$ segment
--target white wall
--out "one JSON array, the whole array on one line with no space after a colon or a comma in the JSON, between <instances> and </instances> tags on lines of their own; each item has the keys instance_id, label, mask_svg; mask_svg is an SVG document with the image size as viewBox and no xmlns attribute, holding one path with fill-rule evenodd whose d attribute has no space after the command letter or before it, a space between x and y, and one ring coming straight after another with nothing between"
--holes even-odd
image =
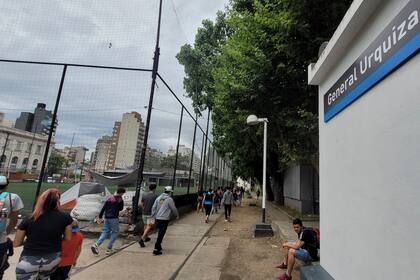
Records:
<instances>
[{"instance_id":1,"label":"white wall","mask_svg":"<svg viewBox=\"0 0 420 280\"><path fill-rule=\"evenodd\" d=\"M420 90L420 53L415 56L327 123L323 120L323 95L399 11L409 1L405 0L383 0L365 26L348 47L348 53L338 61L336 66L319 86L320 134L320 203L322 240L321 245L321 265L336 279L420 279Z\"/></svg>"}]
</instances>

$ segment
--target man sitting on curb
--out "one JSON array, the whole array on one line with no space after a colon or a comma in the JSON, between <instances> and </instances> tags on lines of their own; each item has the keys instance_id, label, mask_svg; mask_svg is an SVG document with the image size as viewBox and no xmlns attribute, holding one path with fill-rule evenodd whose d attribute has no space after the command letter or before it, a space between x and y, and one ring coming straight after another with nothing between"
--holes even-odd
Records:
<instances>
[{"instance_id":1,"label":"man sitting on curb","mask_svg":"<svg viewBox=\"0 0 420 280\"><path fill-rule=\"evenodd\" d=\"M296 258L306 263L317 259L317 242L316 237L313 233L312 230L304 228L301 220L296 218L293 222L293 226L294 230L298 235L298 240L294 242L287 242L282 245L285 250L285 257L282 264L276 267L288 270L277 279L281 280L291 280L292 276L291 275Z\"/></svg>"}]
</instances>

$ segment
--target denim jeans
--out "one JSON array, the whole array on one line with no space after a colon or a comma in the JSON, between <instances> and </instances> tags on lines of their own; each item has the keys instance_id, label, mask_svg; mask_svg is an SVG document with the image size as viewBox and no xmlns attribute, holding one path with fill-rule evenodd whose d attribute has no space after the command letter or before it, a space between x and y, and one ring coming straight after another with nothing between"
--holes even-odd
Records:
<instances>
[{"instance_id":1,"label":"denim jeans","mask_svg":"<svg viewBox=\"0 0 420 280\"><path fill-rule=\"evenodd\" d=\"M104 222L101 235L100 236L96 243L100 246L105 240L109 238L110 240L108 245L108 249L112 249L113 244L118 237L119 233L119 221L118 217L113 219L105 219Z\"/></svg>"}]
</instances>

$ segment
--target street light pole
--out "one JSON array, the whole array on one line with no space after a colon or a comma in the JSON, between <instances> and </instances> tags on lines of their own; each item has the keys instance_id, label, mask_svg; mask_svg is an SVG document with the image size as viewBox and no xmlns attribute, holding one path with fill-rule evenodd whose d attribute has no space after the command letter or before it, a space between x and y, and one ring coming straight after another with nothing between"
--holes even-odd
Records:
<instances>
[{"instance_id":1,"label":"street light pole","mask_svg":"<svg viewBox=\"0 0 420 280\"><path fill-rule=\"evenodd\" d=\"M264 136L263 155L263 188L262 207L262 223L265 223L266 221L266 176L266 164L267 144L267 120L265 120L264 123Z\"/></svg>"},{"instance_id":2,"label":"street light pole","mask_svg":"<svg viewBox=\"0 0 420 280\"><path fill-rule=\"evenodd\" d=\"M267 128L268 118L258 118L254 115L250 115L247 119L247 125L254 125L258 124L262 122L264 123L264 128L263 151L263 186L262 209L262 223L256 225L255 230L255 237L259 237L272 236L274 235L273 230L270 224L266 224L266 164L267 158L266 160L267 154Z\"/></svg>"}]
</instances>

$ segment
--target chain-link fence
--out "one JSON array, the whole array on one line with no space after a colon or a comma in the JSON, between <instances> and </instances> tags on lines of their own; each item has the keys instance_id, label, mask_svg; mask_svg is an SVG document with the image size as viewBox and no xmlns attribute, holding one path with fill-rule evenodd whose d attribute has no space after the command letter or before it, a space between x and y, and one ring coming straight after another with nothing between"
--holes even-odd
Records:
<instances>
[{"instance_id":1,"label":"chain-link fence","mask_svg":"<svg viewBox=\"0 0 420 280\"><path fill-rule=\"evenodd\" d=\"M141 1L144 5L133 3L130 9L147 11L141 18L133 12L109 14L115 3L93 4L82 12L87 14L95 12L95 22L78 21L81 26L75 26L68 16L69 9L81 10L84 1L73 1L59 7L53 18L57 17L54 35L44 34L50 43L30 56L31 60L18 60L26 54L13 55L0 61L0 173L8 176L11 182L10 191L17 193L24 199L26 210L30 210L39 192L52 186L59 188L63 192L81 181L92 181L101 176L130 178L124 181L123 185L129 188L156 183L160 189L168 185L174 186L175 195L195 193L198 188L208 189L228 185L232 180L229 161L227 155L221 155L213 148L211 132L211 113L206 111L196 115L188 105L183 103L179 97L147 58L151 56L153 49L154 40L158 5L149 1ZM135 28L123 34L109 22L125 23ZM103 41L91 40L87 33L104 31ZM150 109L150 93L154 70L157 76L153 101ZM134 57L131 51L141 41L144 54ZM42 12L33 4L26 8L36 14ZM48 24L43 18L28 24ZM60 46L54 43L54 38L63 36ZM83 56L83 52L96 48L89 57ZM5 9L14 9L11 3L0 5ZM25 41L38 46L35 38ZM15 25L25 25L23 17ZM108 185L112 191L117 185ZM74 35L68 34L68 30L72 30ZM64 31L58 34L56 29ZM144 67L132 67L139 64Z\"/></svg>"}]
</instances>

